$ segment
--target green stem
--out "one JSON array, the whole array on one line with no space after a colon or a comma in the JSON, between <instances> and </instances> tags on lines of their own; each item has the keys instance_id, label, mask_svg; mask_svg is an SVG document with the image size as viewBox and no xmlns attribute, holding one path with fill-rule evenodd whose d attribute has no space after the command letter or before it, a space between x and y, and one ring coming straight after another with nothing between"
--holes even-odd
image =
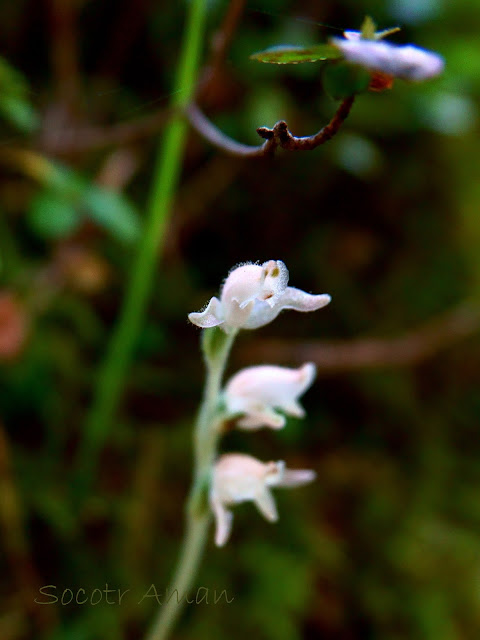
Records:
<instances>
[{"instance_id":1,"label":"green stem","mask_svg":"<svg viewBox=\"0 0 480 640\"><path fill-rule=\"evenodd\" d=\"M182 50L171 104L173 114L166 128L162 145L158 153L147 217L137 256L128 285L122 309L107 350L103 364L100 368L96 393L86 423L76 462L76 471L74 490L78 499L82 500L88 492L95 474L100 451L106 439L123 390L126 375L136 341L143 321L148 300L153 284L157 260L165 241L165 231L179 177L187 133L187 124L181 112L191 100L194 94L208 0L190 0Z\"/></svg>"},{"instance_id":2,"label":"green stem","mask_svg":"<svg viewBox=\"0 0 480 640\"><path fill-rule=\"evenodd\" d=\"M171 596L177 590L178 596L172 597L162 606L145 640L166 640L180 613L195 577L206 545L208 529L211 517L208 501L208 487L213 464L217 454L217 446L220 433L218 426L219 421L218 410L222 379L229 353L237 333L225 334L218 329L205 329L203 335L220 335L214 354L209 356L204 340L204 348L207 372L203 401L199 412L195 428L194 439L195 474L187 505L186 530L177 566L171 586L167 592Z\"/></svg>"},{"instance_id":3,"label":"green stem","mask_svg":"<svg viewBox=\"0 0 480 640\"><path fill-rule=\"evenodd\" d=\"M185 535L176 571L171 586L168 591L170 598L164 603L144 640L165 640L168 636L180 614L201 560L205 546L210 518L209 514L205 514L199 517L188 515Z\"/></svg>"}]
</instances>

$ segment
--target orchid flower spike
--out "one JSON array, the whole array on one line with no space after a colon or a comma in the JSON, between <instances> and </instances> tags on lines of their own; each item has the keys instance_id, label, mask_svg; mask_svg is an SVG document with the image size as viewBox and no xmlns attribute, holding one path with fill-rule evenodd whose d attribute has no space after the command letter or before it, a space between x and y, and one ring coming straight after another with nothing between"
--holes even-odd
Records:
<instances>
[{"instance_id":1,"label":"orchid flower spike","mask_svg":"<svg viewBox=\"0 0 480 640\"><path fill-rule=\"evenodd\" d=\"M287 487L292 488L306 484L314 480L316 472L309 470L287 470L283 461L264 463L250 456L242 454L225 454L219 458L214 469L210 497L210 502L216 521L215 544L222 547L229 539L234 514L225 507L247 501L253 501L262 515L270 522L276 522L278 517L275 503L269 487Z\"/></svg>"},{"instance_id":2,"label":"orchid flower spike","mask_svg":"<svg viewBox=\"0 0 480 640\"><path fill-rule=\"evenodd\" d=\"M202 328L221 326L227 333L239 329L254 329L266 325L277 317L282 310L289 309L305 312L314 311L328 304L331 299L328 294L312 295L298 289L287 286L289 277L288 270L281 260L271 260L261 265L250 263L243 264L233 269L229 274L222 287L220 298L212 297L206 308L201 312L189 314L189 321Z\"/></svg>"},{"instance_id":3,"label":"orchid flower spike","mask_svg":"<svg viewBox=\"0 0 480 640\"><path fill-rule=\"evenodd\" d=\"M316 369L314 363L307 363L297 369L269 365L263 366L255 366L243 369L231 378L225 387L224 398L228 416L240 415L236 423L240 427L247 429L257 429L264 426L278 429L283 427L286 422L285 416L274 410L279 409L288 415L300 418L305 416L304 408L299 404L298 399L311 385L316 375Z\"/></svg>"},{"instance_id":4,"label":"orchid flower spike","mask_svg":"<svg viewBox=\"0 0 480 640\"><path fill-rule=\"evenodd\" d=\"M341 51L346 61L362 66L369 70L384 73L390 76L416 82L420 82L437 76L443 72L444 66L444 60L440 55L412 45L401 46L382 41L378 36L373 39L365 39L360 32L348 31L344 33L344 38L332 38L331 43Z\"/></svg>"}]
</instances>

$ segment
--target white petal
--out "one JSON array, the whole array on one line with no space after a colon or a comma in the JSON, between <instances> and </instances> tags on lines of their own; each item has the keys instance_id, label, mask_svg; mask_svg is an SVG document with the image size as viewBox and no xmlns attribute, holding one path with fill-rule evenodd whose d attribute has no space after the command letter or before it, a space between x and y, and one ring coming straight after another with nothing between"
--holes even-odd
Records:
<instances>
[{"instance_id":1,"label":"white petal","mask_svg":"<svg viewBox=\"0 0 480 640\"><path fill-rule=\"evenodd\" d=\"M228 510L218 501L212 501L212 506L216 521L215 544L220 547L225 545L230 535L232 526L233 516L232 512Z\"/></svg>"},{"instance_id":2,"label":"white petal","mask_svg":"<svg viewBox=\"0 0 480 640\"><path fill-rule=\"evenodd\" d=\"M268 427L276 429L279 429L285 426L286 422L285 417L268 407L263 407L262 409L258 408L254 411L248 413L237 420L236 425L241 428L248 429L257 429L263 427Z\"/></svg>"},{"instance_id":3,"label":"white petal","mask_svg":"<svg viewBox=\"0 0 480 640\"><path fill-rule=\"evenodd\" d=\"M286 468L285 461L278 461L275 463L270 463L270 470L266 478L266 485L273 487L294 488L312 482L316 477L316 473L311 470L294 470Z\"/></svg>"},{"instance_id":4,"label":"white petal","mask_svg":"<svg viewBox=\"0 0 480 640\"><path fill-rule=\"evenodd\" d=\"M228 276L222 288L221 295L221 300L224 311L226 321L230 326L241 327L250 314L254 301L261 291L265 275L262 266L253 264L244 264L233 269Z\"/></svg>"},{"instance_id":5,"label":"white petal","mask_svg":"<svg viewBox=\"0 0 480 640\"><path fill-rule=\"evenodd\" d=\"M362 35L362 33L358 31L348 30L347 30L343 32L344 39L357 41L361 39Z\"/></svg>"},{"instance_id":6,"label":"white petal","mask_svg":"<svg viewBox=\"0 0 480 640\"><path fill-rule=\"evenodd\" d=\"M313 295L293 287L287 287L287 288L279 300L279 305L281 305L282 309L288 309L305 312L315 311L329 304L331 300L331 296L327 294Z\"/></svg>"},{"instance_id":7,"label":"white petal","mask_svg":"<svg viewBox=\"0 0 480 640\"><path fill-rule=\"evenodd\" d=\"M286 288L288 281L288 270L282 261L269 260L262 265L252 264L244 264L232 270L224 283L221 294L221 298L226 324L232 327L243 328L247 322L256 302L260 302L270 308L274 306L278 298Z\"/></svg>"},{"instance_id":8,"label":"white petal","mask_svg":"<svg viewBox=\"0 0 480 640\"><path fill-rule=\"evenodd\" d=\"M215 541L218 546L224 546L230 534L233 515L225 506L249 500L253 501L263 516L272 523L278 519L277 511L274 499L268 487L274 486L283 487L293 487L302 485L314 479L315 475L313 471L307 470L287 470L283 461L263 463L250 456L243 454L226 454L221 456L215 465L210 496L210 503L216 519L216 530Z\"/></svg>"},{"instance_id":9,"label":"white petal","mask_svg":"<svg viewBox=\"0 0 480 640\"><path fill-rule=\"evenodd\" d=\"M252 500L264 483L264 479L269 467L260 461L248 455L242 454L225 454L220 457L215 466L212 487L212 494L224 504L235 504L248 500Z\"/></svg>"},{"instance_id":10,"label":"white petal","mask_svg":"<svg viewBox=\"0 0 480 640\"><path fill-rule=\"evenodd\" d=\"M220 325L224 322L222 308L220 301L216 297L212 297L207 307L201 312L194 312L189 314L188 319L194 324L202 328L211 328Z\"/></svg>"},{"instance_id":11,"label":"white petal","mask_svg":"<svg viewBox=\"0 0 480 640\"><path fill-rule=\"evenodd\" d=\"M305 411L298 401L293 400L287 403L287 402L283 403L281 408L285 411L285 413L293 417L300 418L306 417Z\"/></svg>"},{"instance_id":12,"label":"white petal","mask_svg":"<svg viewBox=\"0 0 480 640\"><path fill-rule=\"evenodd\" d=\"M281 310L278 305L272 306L265 301L255 300L254 306L248 319L243 326L244 329L255 329L263 326L274 320L279 314Z\"/></svg>"},{"instance_id":13,"label":"white petal","mask_svg":"<svg viewBox=\"0 0 480 640\"><path fill-rule=\"evenodd\" d=\"M313 481L316 477L316 473L312 470L295 470L285 469L283 473L281 478L275 486L286 488L293 488L301 486L309 483Z\"/></svg>"},{"instance_id":14,"label":"white petal","mask_svg":"<svg viewBox=\"0 0 480 640\"><path fill-rule=\"evenodd\" d=\"M380 71L389 75L413 81L422 81L439 75L444 70L444 59L437 54L411 45L399 46L386 42L351 38L350 33L348 39L334 38L330 41L341 50L347 61L357 64L374 71Z\"/></svg>"},{"instance_id":15,"label":"white petal","mask_svg":"<svg viewBox=\"0 0 480 640\"><path fill-rule=\"evenodd\" d=\"M411 45L409 46L399 47L398 58L398 63L401 73L395 74L405 79L418 82L438 76L443 72L445 64L444 59L437 54Z\"/></svg>"},{"instance_id":16,"label":"white petal","mask_svg":"<svg viewBox=\"0 0 480 640\"><path fill-rule=\"evenodd\" d=\"M306 363L296 370L291 370L295 372L295 378L291 383L290 387L291 391L292 402L289 402L288 395L282 391L282 398L285 400L278 406L284 410L288 414L296 416L303 417L304 409L298 404L297 399L304 394L306 390L310 388L316 376L316 367L314 363Z\"/></svg>"},{"instance_id":17,"label":"white petal","mask_svg":"<svg viewBox=\"0 0 480 640\"><path fill-rule=\"evenodd\" d=\"M256 300L248 321L244 324L244 328L249 329L256 329L269 323L275 319L279 314L283 310L289 309L304 312L315 311L325 306L332 300L328 294L312 295L293 287L287 287L283 293L277 299L273 308L265 302Z\"/></svg>"},{"instance_id":18,"label":"white petal","mask_svg":"<svg viewBox=\"0 0 480 640\"><path fill-rule=\"evenodd\" d=\"M289 274L285 264L281 261L270 260L262 265L265 275L261 294L259 298L267 303L271 308L275 305L278 298L285 290L288 284Z\"/></svg>"},{"instance_id":19,"label":"white petal","mask_svg":"<svg viewBox=\"0 0 480 640\"><path fill-rule=\"evenodd\" d=\"M263 490L258 493L254 500L255 504L264 517L270 522L274 522L278 520L278 515L274 499L269 490L265 487Z\"/></svg>"},{"instance_id":20,"label":"white petal","mask_svg":"<svg viewBox=\"0 0 480 640\"><path fill-rule=\"evenodd\" d=\"M314 363L307 363L297 369L270 365L264 365L245 368L233 376L226 385L224 396L228 414L233 417L240 415L237 425L246 428L258 428L265 426L280 428L285 425L285 418L274 409L280 409L288 415L303 417L305 412L302 406L298 402L298 398L310 387L315 377L316 371Z\"/></svg>"},{"instance_id":21,"label":"white petal","mask_svg":"<svg viewBox=\"0 0 480 640\"><path fill-rule=\"evenodd\" d=\"M241 302L234 298L225 303L226 315L226 324L230 327L237 329L243 328L245 324L248 320L254 307L254 300L250 300Z\"/></svg>"}]
</instances>

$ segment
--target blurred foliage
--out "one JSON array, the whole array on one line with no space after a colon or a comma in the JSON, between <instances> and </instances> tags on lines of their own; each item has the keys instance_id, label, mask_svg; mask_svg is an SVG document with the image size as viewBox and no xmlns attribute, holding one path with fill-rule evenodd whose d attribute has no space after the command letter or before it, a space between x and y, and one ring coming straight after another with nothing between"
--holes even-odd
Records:
<instances>
[{"instance_id":1,"label":"blurred foliage","mask_svg":"<svg viewBox=\"0 0 480 640\"><path fill-rule=\"evenodd\" d=\"M327 122L337 105L325 92L322 63L289 66L261 65L249 59L251 53L284 43L307 47L359 25L367 12L381 28L400 22L403 30L391 38L439 51L448 61L444 77L421 86L396 82L389 92L361 95L338 137L312 153L281 154L270 164L226 158L192 134L147 325L142 329L118 421L103 456L100 476L84 510L76 512L68 500L72 464L107 338L115 321L141 223L160 126L144 135L102 137L124 123L137 127L166 106L185 13L183 3L123 0L119 2L2 1L0 72L0 278L0 424L4 433L0 450L0 526L2 534L0 637L58 640L139 639L157 604L143 596L154 582L160 593L167 587L183 529L182 508L190 480L191 423L200 397L203 373L196 329L186 323L186 314L203 306L235 263L248 260L284 259L295 287L332 293L333 303L318 315L287 314L258 332L242 334L233 352L229 374L240 365L242 346L271 336L287 341L400 335L463 301L480 298L480 184L478 180L478 107L480 95L479 0L373 0L369 3L268 0L248 2L225 66L202 100L206 111L229 135L258 144L255 128L284 118L297 136L311 134ZM307 420L290 422L283 433L228 433L224 448L317 470L319 481L307 489L278 495L280 523L271 527L248 505L237 507L232 541L220 552L210 543L197 585L227 592L233 603L188 605L174 638L324 639L471 640L480 636L480 548L479 339L476 335L415 366L383 368L321 377L306 398ZM57 585L57 591L104 589L107 582L111 589L131 589L121 605L35 605L39 585ZM227 1L210 2L209 38L221 22Z\"/></svg>"},{"instance_id":2,"label":"blurred foliage","mask_svg":"<svg viewBox=\"0 0 480 640\"><path fill-rule=\"evenodd\" d=\"M341 58L338 49L328 44L321 44L307 48L285 45L280 45L268 48L264 51L253 54L249 58L260 62L279 64L294 64L306 62L314 62Z\"/></svg>"},{"instance_id":3,"label":"blurred foliage","mask_svg":"<svg viewBox=\"0 0 480 640\"><path fill-rule=\"evenodd\" d=\"M4 58L0 58L0 111L3 117L17 129L26 133L31 133L38 127L39 123L38 116L33 107L29 99L29 89L27 81L19 71L11 66Z\"/></svg>"}]
</instances>

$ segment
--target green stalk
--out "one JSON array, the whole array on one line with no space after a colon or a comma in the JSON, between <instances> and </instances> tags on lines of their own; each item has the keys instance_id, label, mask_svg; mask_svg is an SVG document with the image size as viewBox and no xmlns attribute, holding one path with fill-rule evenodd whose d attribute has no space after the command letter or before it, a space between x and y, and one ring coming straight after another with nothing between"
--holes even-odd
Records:
<instances>
[{"instance_id":1,"label":"green stalk","mask_svg":"<svg viewBox=\"0 0 480 640\"><path fill-rule=\"evenodd\" d=\"M161 146L158 152L156 165L145 225L120 314L99 373L95 396L90 410L76 460L74 489L77 500L82 500L90 489L96 470L99 454L104 444L123 391L126 375L136 341L144 319L146 308L153 284L156 264L165 242L165 231L179 178L188 127L182 113L183 109L192 99L195 89L206 15L207 0L190 0L181 54L171 103L172 116L166 128Z\"/></svg>"},{"instance_id":2,"label":"green stalk","mask_svg":"<svg viewBox=\"0 0 480 640\"><path fill-rule=\"evenodd\" d=\"M170 597L162 606L144 640L166 640L174 625L188 596L188 592L192 585L202 558L207 539L208 528L211 518L210 508L208 502L208 491L213 464L217 454L217 445L220 434L219 425L219 406L222 379L229 353L237 332L226 334L217 328L203 330L203 348L207 369L207 374L203 399L195 427L194 440L195 473L187 505L186 522L186 530L173 580L168 592Z\"/></svg>"}]
</instances>

